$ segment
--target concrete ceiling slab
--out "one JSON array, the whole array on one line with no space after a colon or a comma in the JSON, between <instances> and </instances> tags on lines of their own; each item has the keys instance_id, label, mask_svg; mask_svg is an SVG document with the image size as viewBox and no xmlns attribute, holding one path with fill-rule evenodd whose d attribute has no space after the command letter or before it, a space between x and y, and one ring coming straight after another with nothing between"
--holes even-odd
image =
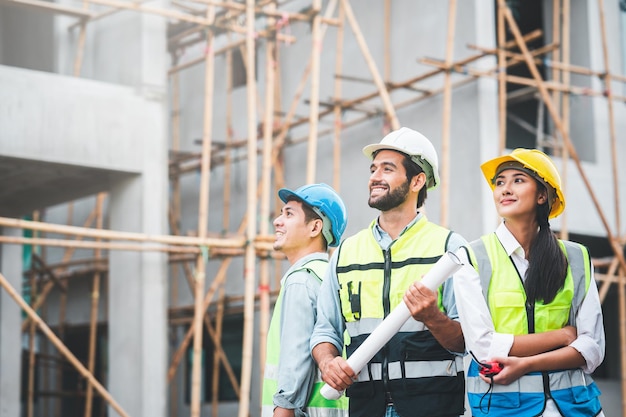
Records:
<instances>
[{"instance_id":1,"label":"concrete ceiling slab","mask_svg":"<svg viewBox=\"0 0 626 417\"><path fill-rule=\"evenodd\" d=\"M135 175L130 173L79 166L10 157L0 156L0 216L16 217L30 213L35 210L71 201L108 190L117 182Z\"/></svg>"}]
</instances>

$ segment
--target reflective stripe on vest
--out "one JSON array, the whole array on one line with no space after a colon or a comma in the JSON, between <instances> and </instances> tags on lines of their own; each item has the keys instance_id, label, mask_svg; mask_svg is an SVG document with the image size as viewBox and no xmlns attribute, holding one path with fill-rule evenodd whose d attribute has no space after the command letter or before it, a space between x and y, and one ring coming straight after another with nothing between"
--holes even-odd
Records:
<instances>
[{"instance_id":1,"label":"reflective stripe on vest","mask_svg":"<svg viewBox=\"0 0 626 417\"><path fill-rule=\"evenodd\" d=\"M266 361L264 373L264 380L262 394L262 417L272 417L274 408L273 397L278 388L278 364L280 356L280 321L283 293L282 286L274 308L267 337ZM347 417L347 399L343 396L338 400L328 400L323 397L320 392L323 382L318 369L316 367L316 378L309 397L305 411L310 417ZM321 281L329 262L319 259L315 259L308 262L297 269L291 271L290 275L299 271L306 271Z\"/></svg>"},{"instance_id":2,"label":"reflective stripe on vest","mask_svg":"<svg viewBox=\"0 0 626 417\"><path fill-rule=\"evenodd\" d=\"M346 329L350 335L357 335L370 334L384 320L380 318L365 318L358 321L346 323ZM421 322L414 320L407 320L400 329L399 332L413 332L425 330L425 325Z\"/></svg>"},{"instance_id":3,"label":"reflective stripe on vest","mask_svg":"<svg viewBox=\"0 0 626 417\"><path fill-rule=\"evenodd\" d=\"M550 392L544 392L544 378L541 372L530 373L508 385L493 384L493 391L489 394L491 400L489 416L503 416L539 415L545 406L545 398L550 395L565 416L579 417L596 415L601 409L598 398L599 391L592 378L579 369L542 373L548 376ZM523 286L514 266L494 233L486 236L470 244L470 260L479 274L483 293L489 307L497 332L516 334L528 334L526 311L524 307L525 297ZM581 245L566 241L558 241L568 260L568 271L564 288L558 293L553 302L546 305L537 301L535 305L535 328L537 333L559 329L569 323L575 325L575 317L589 288L591 277L591 265L588 251ZM472 361L468 370L467 386L469 402L474 416L485 416L487 399L483 397L490 385L479 379L477 362ZM511 292L505 297L506 303L499 304L495 299L501 296L502 287ZM557 312L548 311L555 304L560 305ZM501 282L509 280L510 285L501 285ZM515 305L508 305L509 311L502 305L507 303ZM494 269L499 274L494 276Z\"/></svg>"},{"instance_id":4,"label":"reflective stripe on vest","mask_svg":"<svg viewBox=\"0 0 626 417\"><path fill-rule=\"evenodd\" d=\"M462 358L458 356L451 360L441 361L431 361L409 362L404 364L405 378L445 377L457 376L457 373L463 371L464 366ZM367 370L365 370L358 375L357 380L360 382L382 380L382 363L373 363L368 366ZM399 362L391 362L388 366L390 380L399 379L403 379L402 370L402 364Z\"/></svg>"}]
</instances>

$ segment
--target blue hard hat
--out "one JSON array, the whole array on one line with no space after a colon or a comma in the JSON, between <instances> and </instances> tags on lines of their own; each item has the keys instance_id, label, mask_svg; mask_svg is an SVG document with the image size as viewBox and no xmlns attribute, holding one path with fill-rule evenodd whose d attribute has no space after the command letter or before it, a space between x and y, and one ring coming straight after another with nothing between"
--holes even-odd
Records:
<instances>
[{"instance_id":1,"label":"blue hard hat","mask_svg":"<svg viewBox=\"0 0 626 417\"><path fill-rule=\"evenodd\" d=\"M292 196L308 205L322 218L324 224L322 232L328 245L332 247L338 246L347 224L347 214L345 206L342 200L333 188L326 184L322 183L305 185L293 191L286 188L279 189L278 194L281 200L286 203Z\"/></svg>"}]
</instances>

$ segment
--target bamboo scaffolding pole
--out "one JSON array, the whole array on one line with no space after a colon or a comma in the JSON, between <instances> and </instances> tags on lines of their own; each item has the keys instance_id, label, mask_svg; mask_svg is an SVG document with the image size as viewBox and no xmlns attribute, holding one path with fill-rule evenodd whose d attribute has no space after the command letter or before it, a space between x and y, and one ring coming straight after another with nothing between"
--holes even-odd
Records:
<instances>
[{"instance_id":1,"label":"bamboo scaffolding pole","mask_svg":"<svg viewBox=\"0 0 626 417\"><path fill-rule=\"evenodd\" d=\"M114 240L132 241L146 243L156 243L187 246L199 246L229 248L239 248L245 246L245 239L241 238L218 238L164 235L153 235L130 232L122 232L110 230L101 230L90 228L64 225L0 217L0 226L12 228L35 230L68 235ZM36 239L39 241L63 241L60 239ZM98 242L83 242L83 243L96 245ZM142 246L136 245L137 249ZM5 242L8 243L18 243L16 242ZM102 248L106 248L105 244ZM3 236L0 238L7 238Z\"/></svg>"},{"instance_id":2,"label":"bamboo scaffolding pole","mask_svg":"<svg viewBox=\"0 0 626 417\"><path fill-rule=\"evenodd\" d=\"M36 324L42 332L54 345L57 349L73 366L81 375L92 383L94 387L107 403L122 417L128 417L128 415L109 393L82 364L63 343L37 314L22 298L4 276L0 272L0 284L11 298L30 316L32 321Z\"/></svg>"},{"instance_id":3,"label":"bamboo scaffolding pole","mask_svg":"<svg viewBox=\"0 0 626 417\"><path fill-rule=\"evenodd\" d=\"M319 113L320 67L322 45L320 29L320 22L321 0L312 0L312 7L313 16L311 24L311 38L312 42L311 53L310 100L309 109L309 138L307 148L306 183L310 184L315 182L317 162L318 128Z\"/></svg>"},{"instance_id":4,"label":"bamboo scaffolding pole","mask_svg":"<svg viewBox=\"0 0 626 417\"><path fill-rule=\"evenodd\" d=\"M205 26L210 26L214 23L207 19L174 10L150 6L137 2L137 3L128 1L110 0L90 0L91 3L123 10L129 10L157 15L164 17L197 24Z\"/></svg>"},{"instance_id":5,"label":"bamboo scaffolding pole","mask_svg":"<svg viewBox=\"0 0 626 417\"><path fill-rule=\"evenodd\" d=\"M36 326L34 322L31 322L29 329L29 336L28 343L29 347L28 352L27 397L26 413L27 417L33 417L35 404L35 386L36 364L36 347L35 343L36 337ZM35 271L33 269L33 262L37 253L41 249L37 246L31 246L31 256L29 262L29 266L31 273L29 274L30 296L31 305L35 303L36 301L39 285ZM33 220L38 221L40 218L40 212L36 210L33 214ZM34 237L38 236L40 232L33 232ZM41 258L36 259L41 260Z\"/></svg>"},{"instance_id":6,"label":"bamboo scaffolding pole","mask_svg":"<svg viewBox=\"0 0 626 417\"><path fill-rule=\"evenodd\" d=\"M232 172L231 161L231 147L233 139L232 119L233 107L233 76L232 78L233 60L232 51L230 48L226 53L226 122L224 167L224 189L223 193L224 205L223 226L222 228L224 232L228 231L230 226L231 183L231 176ZM227 34L230 43L231 34Z\"/></svg>"},{"instance_id":7,"label":"bamboo scaffolding pole","mask_svg":"<svg viewBox=\"0 0 626 417\"><path fill-rule=\"evenodd\" d=\"M55 363L46 364L46 359L50 356L50 351L51 347L49 343L46 343L42 345L39 355L41 372L42 378L42 386L39 391L40 396L42 391L47 391L52 388L51 379L52 372L56 369ZM47 397L42 400L43 417L49 417L53 409L51 404L54 404L54 400ZM48 313L47 305L41 309L40 314L42 320L47 321Z\"/></svg>"},{"instance_id":8,"label":"bamboo scaffolding pole","mask_svg":"<svg viewBox=\"0 0 626 417\"><path fill-rule=\"evenodd\" d=\"M537 65L541 65L554 71L560 71L589 76L603 77L604 72L596 71L583 67L566 63L557 58L549 59L545 58L541 59L538 57L551 53L556 53L563 48L560 42L555 42L530 51L534 57L535 55L534 61ZM503 53L506 57L510 59L510 65L524 63L523 55L518 53L504 50ZM493 49L476 46L472 46L472 48L486 53L492 53ZM558 79L553 77L553 81Z\"/></svg>"},{"instance_id":9,"label":"bamboo scaffolding pole","mask_svg":"<svg viewBox=\"0 0 626 417\"><path fill-rule=\"evenodd\" d=\"M59 339L64 343L65 335L66 325L67 299L67 292L61 292L59 299L59 313L58 324L57 328ZM62 371L60 367L57 368L56 383L56 387L62 387L63 375ZM62 403L60 398L56 405L57 415L60 415L62 408ZM30 323L34 323L32 319Z\"/></svg>"},{"instance_id":10,"label":"bamboo scaffolding pole","mask_svg":"<svg viewBox=\"0 0 626 417\"><path fill-rule=\"evenodd\" d=\"M601 303L603 303L605 298L608 293L609 288L611 283L618 283L619 281L615 277L617 270L619 264L617 258L613 258L608 269L607 273L603 275L601 279L602 283L600 287L598 292ZM594 278L598 279L597 278L598 274L594 274Z\"/></svg>"},{"instance_id":11,"label":"bamboo scaffolding pole","mask_svg":"<svg viewBox=\"0 0 626 417\"><path fill-rule=\"evenodd\" d=\"M505 65L505 49L502 47L506 45L505 23L502 9L497 5L497 42L499 47L497 49L497 69L498 91L498 114L499 128L498 155L502 155L506 146L506 139L507 127L506 123L507 117L507 93L506 74L507 68Z\"/></svg>"},{"instance_id":12,"label":"bamboo scaffolding pole","mask_svg":"<svg viewBox=\"0 0 626 417\"><path fill-rule=\"evenodd\" d=\"M101 276L99 271L96 271L93 277L91 299L90 323L89 332L89 338L87 368L91 374L95 374L95 362L97 334L98 310L100 295L100 286ZM104 193L98 193L96 200L96 229L103 229L103 207L106 196ZM84 417L92 417L93 387L91 382L87 380ZM100 248L94 249L94 257L98 260L102 255Z\"/></svg>"},{"instance_id":13,"label":"bamboo scaffolding pole","mask_svg":"<svg viewBox=\"0 0 626 417\"><path fill-rule=\"evenodd\" d=\"M383 78L386 84L390 81L391 77L391 16L392 12L391 9L391 0L385 0L383 6L384 10L383 15L383 25L384 23L383 31L384 35L383 36L384 53L383 54ZM336 71L336 75L337 74L341 73Z\"/></svg>"},{"instance_id":14,"label":"bamboo scaffolding pole","mask_svg":"<svg viewBox=\"0 0 626 417\"><path fill-rule=\"evenodd\" d=\"M172 151L176 152L180 151L180 114L181 110L180 101L180 77L177 72L170 77L171 87L171 146ZM170 233L180 234L181 193L180 179L178 176L170 180L171 188L170 204L168 213L168 217L170 224ZM179 300L178 288L179 284L180 270L178 265L172 264L170 268L171 279L170 290L170 301L172 305L177 305ZM176 385L172 385L171 392L170 413L172 417L176 417L177 410L174 406L177 394ZM190 282L190 289L192 287Z\"/></svg>"},{"instance_id":15,"label":"bamboo scaffolding pole","mask_svg":"<svg viewBox=\"0 0 626 417\"><path fill-rule=\"evenodd\" d=\"M622 416L626 411L626 399L623 394L626 394L626 387L624 379L626 372L626 361L622 358L626 358L626 320L624 319L626 316L626 289L625 291L626 282L625 269L618 270L618 283L619 281L618 290L619 307L620 325L620 344L621 370L622 380L621 389L622 393L621 397L622 403Z\"/></svg>"},{"instance_id":16,"label":"bamboo scaffolding pole","mask_svg":"<svg viewBox=\"0 0 626 417\"><path fill-rule=\"evenodd\" d=\"M213 356L212 395L212 417L218 417L219 395L219 379L220 375L219 368L221 359L216 349ZM222 334L224 311L224 291L225 293L224 285L221 285L219 291L219 299L217 307L215 332L217 340L221 340Z\"/></svg>"},{"instance_id":17,"label":"bamboo scaffolding pole","mask_svg":"<svg viewBox=\"0 0 626 417\"><path fill-rule=\"evenodd\" d=\"M543 83L546 89L552 91L559 91L581 96L596 97L605 97L604 91L596 91L586 87L569 86L564 84L551 81L544 81ZM492 71L483 71L465 67L461 67L453 63L452 68L455 72L474 78L483 77L496 78L499 76ZM504 77L506 82L528 86L537 87L538 83L535 79L517 76L508 75ZM438 68L445 69L445 65L440 61L429 58L423 58L420 62L434 66ZM626 96L621 96L613 95L612 98L618 101L626 101Z\"/></svg>"},{"instance_id":18,"label":"bamboo scaffolding pole","mask_svg":"<svg viewBox=\"0 0 626 417\"><path fill-rule=\"evenodd\" d=\"M207 237L208 227L210 171L210 154L212 139L213 117L214 67L215 56L213 52L214 48L214 36L211 30L207 32L205 74L202 154L198 217L198 236L202 238ZM204 256L201 252L197 257L195 276L195 286L193 290L194 298L194 322L192 326L194 331L191 392L190 417L201 417L202 358L203 338L202 319L204 312L202 305L205 284L206 262ZM213 23L215 16L215 10L212 5L207 8L206 20Z\"/></svg>"},{"instance_id":19,"label":"bamboo scaffolding pole","mask_svg":"<svg viewBox=\"0 0 626 417\"><path fill-rule=\"evenodd\" d=\"M600 21L600 28L602 43L602 53L605 73L603 78L604 80L607 108L609 128L609 134L611 154L613 187L613 191L612 195L614 202L616 232L618 236L621 230L620 208L619 177L618 169L619 165L615 126L615 120L612 96L613 92L611 68L608 50L607 30L606 29L604 0L598 0L598 13ZM626 332L621 338L626 341ZM626 371L622 374L626 375ZM623 410L626 411L626 406ZM624 394L626 394L625 388Z\"/></svg>"},{"instance_id":20,"label":"bamboo scaffolding pole","mask_svg":"<svg viewBox=\"0 0 626 417\"><path fill-rule=\"evenodd\" d=\"M63 342L65 338L67 301L67 288L69 288L69 282L66 286L66 291L60 293L59 302L59 313L57 330L59 339ZM59 363L56 370L56 387L58 388L63 386L63 373L62 364ZM69 205L67 215L67 223L68 225L72 223L74 212L74 204L72 201ZM63 404L61 398L58 398L55 407L57 415L61 414ZM66 249L64 256L69 260L74 253L74 249ZM95 221L97 217L97 210L94 208L93 212Z\"/></svg>"},{"instance_id":21,"label":"bamboo scaffolding pole","mask_svg":"<svg viewBox=\"0 0 626 417\"><path fill-rule=\"evenodd\" d=\"M81 19L80 24L80 28L78 40L77 42L76 53L73 72L75 77L79 77L81 72L84 52L85 43L86 39L86 31L88 19ZM85 11L89 11L89 1L83 0L82 7Z\"/></svg>"},{"instance_id":22,"label":"bamboo scaffolding pole","mask_svg":"<svg viewBox=\"0 0 626 417\"><path fill-rule=\"evenodd\" d=\"M0 236L0 244L12 244L31 245L52 246L79 249L95 249L97 248L111 250L136 251L143 252L149 251L162 252L187 253L201 253L201 249L197 247L173 246L162 246L150 245L132 244L112 243L93 241L80 241L60 239L38 238L29 238L5 236Z\"/></svg>"},{"instance_id":23,"label":"bamboo scaffolding pole","mask_svg":"<svg viewBox=\"0 0 626 417\"><path fill-rule=\"evenodd\" d=\"M34 409L35 383L35 364L36 358L35 347L36 327L35 323L31 321L29 328L28 349L28 360L27 383L27 389L26 398L27 396L26 413L26 417L33 417ZM30 292L31 304L35 301L37 292L36 287L37 287L36 283L35 274L31 272L29 278Z\"/></svg>"},{"instance_id":24,"label":"bamboo scaffolding pole","mask_svg":"<svg viewBox=\"0 0 626 417\"><path fill-rule=\"evenodd\" d=\"M562 45L562 16L561 11L563 7L561 0L553 0L552 17L552 44ZM555 105L555 110L560 114L563 119L565 129L570 124L566 119L562 110L563 99L564 95L560 92L553 90L552 99ZM559 232L559 237L566 240L568 235L567 228L567 213L563 213L560 218L561 220L561 229ZM562 78L562 70L554 65L545 69L551 69L551 79L556 82L561 82ZM560 48L555 48L551 53L551 60L557 62L561 60ZM555 141L555 154L562 156L561 150L565 148ZM566 179L563 173L562 180L563 189L567 189ZM555 136L558 138L558 131ZM539 100L539 105L543 105Z\"/></svg>"},{"instance_id":25,"label":"bamboo scaffolding pole","mask_svg":"<svg viewBox=\"0 0 626 417\"><path fill-rule=\"evenodd\" d=\"M246 69L247 93L247 113L248 155L253 156L248 160L247 171L247 229L246 234L248 241L253 241L256 234L256 226L255 222L257 206L256 202L257 186L256 182L257 162L255 155L257 154L256 128L257 122L257 116L255 107L256 89L254 52L255 48L254 25L255 16L254 5L254 0L246 0L246 48L248 65ZM247 245L244 262L244 319L241 378L240 387L241 391L238 414L239 417L247 417L250 409L250 391L252 367L254 320L254 296L256 267L255 262L255 253L253 245Z\"/></svg>"},{"instance_id":26,"label":"bamboo scaffolding pole","mask_svg":"<svg viewBox=\"0 0 626 417\"><path fill-rule=\"evenodd\" d=\"M452 102L452 93L451 74L449 69L444 72L443 108L442 113L442 162L439 168L441 175L441 203L440 222L444 227L448 227L449 221L450 179L450 136L451 124ZM446 67L449 68L453 61L454 47L454 40L456 24L456 13L457 7L456 0L449 0L448 7L447 30L445 60Z\"/></svg>"},{"instance_id":27,"label":"bamboo scaffolding pole","mask_svg":"<svg viewBox=\"0 0 626 417\"><path fill-rule=\"evenodd\" d=\"M272 40L266 43L265 96L265 111L263 123L263 141L261 175L260 223L259 232L263 235L269 234L271 186L272 154L274 115L276 72L277 63L275 57L275 44ZM259 330L259 355L260 365L259 386L261 386L264 375L266 355L267 337L270 320L270 299L269 295L270 283L269 260L266 256L260 259L259 268L260 321ZM275 5L273 1L268 7L275 9ZM271 17L270 26L274 23Z\"/></svg>"},{"instance_id":28,"label":"bamboo scaffolding pole","mask_svg":"<svg viewBox=\"0 0 626 417\"><path fill-rule=\"evenodd\" d=\"M341 96L341 91L342 84L340 79L336 77L334 83L334 104L333 111L334 115L333 138L333 187L340 194L341 184L340 180L341 172L341 142L342 120L342 109L339 103ZM343 64L343 52L345 20L345 14L342 6L340 4L339 11L339 24L336 37L335 70L335 74L341 73ZM386 0L386 6L390 0Z\"/></svg>"},{"instance_id":29,"label":"bamboo scaffolding pole","mask_svg":"<svg viewBox=\"0 0 626 417\"><path fill-rule=\"evenodd\" d=\"M266 8L257 5L254 12L258 15L276 18L285 18L289 20L294 20L307 22L311 22L311 15L314 12L304 13L300 13L282 10L278 10L275 8ZM241 3L230 2L226 1L200 0L192 0L192 1L205 4L223 7L242 12L245 12L245 5ZM338 21L335 19L325 18L323 22L332 25L338 25ZM271 5L271 1L264 6Z\"/></svg>"},{"instance_id":30,"label":"bamboo scaffolding pole","mask_svg":"<svg viewBox=\"0 0 626 417\"><path fill-rule=\"evenodd\" d=\"M47 264L47 268L56 274L60 275L66 270L70 267L77 266L87 265L92 264L95 266L104 264L107 262L107 258L104 257L97 260L93 258L86 258L76 259L68 261L62 261L57 263Z\"/></svg>"},{"instance_id":31,"label":"bamboo scaffolding pole","mask_svg":"<svg viewBox=\"0 0 626 417\"><path fill-rule=\"evenodd\" d=\"M579 158L576 150L563 126L561 119L556 112L548 91L522 37L518 27L509 9L503 0L498 0L500 6L503 7L505 17L510 29L525 57L529 69L537 83L538 88L542 98L557 128L563 137L565 145L568 147L569 152L575 163L579 173L588 191L607 234L609 242L622 268L626 271L626 261L620 247L618 242L614 237L603 211L596 197L590 182L586 175Z\"/></svg>"},{"instance_id":32,"label":"bamboo scaffolding pole","mask_svg":"<svg viewBox=\"0 0 626 417\"><path fill-rule=\"evenodd\" d=\"M563 13L562 36L561 40L562 48L562 55L561 59L566 66L570 64L570 55L571 35L570 30L571 26L570 9L570 0L563 0ZM564 129L569 136L570 128L570 103L571 95L567 92L563 92L562 96L563 100L562 107L562 112L564 124ZM562 229L561 237L567 240L569 236L568 225L568 216L566 215L561 219ZM568 176L569 167L569 163L563 163L561 171L563 176L564 184L567 188L569 175ZM569 152L567 146L561 146L561 153L562 161L569 161ZM565 70L562 75L562 82L566 85L570 85L571 79L571 73ZM564 140L560 137L561 145Z\"/></svg>"},{"instance_id":33,"label":"bamboo scaffolding pole","mask_svg":"<svg viewBox=\"0 0 626 417\"><path fill-rule=\"evenodd\" d=\"M374 60L371 55L354 14L349 0L340 0L344 8L346 18L352 30L364 58L372 75L379 94L382 101L388 118L389 118L391 127L394 130L401 128L392 102L388 91L379 73Z\"/></svg>"},{"instance_id":34,"label":"bamboo scaffolding pole","mask_svg":"<svg viewBox=\"0 0 626 417\"><path fill-rule=\"evenodd\" d=\"M95 13L91 15L92 16L87 19L89 23L97 21L101 19L118 13L123 10L117 9L110 9L103 12ZM76 27L80 27L82 24L81 20L68 26L68 31L73 31ZM149 0L138 0L137 3L143 3Z\"/></svg>"},{"instance_id":35,"label":"bamboo scaffolding pole","mask_svg":"<svg viewBox=\"0 0 626 417\"><path fill-rule=\"evenodd\" d=\"M40 0L0 0L0 3L27 8L33 8L67 16L82 19L89 19L93 17L92 13L76 8L62 5Z\"/></svg>"}]
</instances>

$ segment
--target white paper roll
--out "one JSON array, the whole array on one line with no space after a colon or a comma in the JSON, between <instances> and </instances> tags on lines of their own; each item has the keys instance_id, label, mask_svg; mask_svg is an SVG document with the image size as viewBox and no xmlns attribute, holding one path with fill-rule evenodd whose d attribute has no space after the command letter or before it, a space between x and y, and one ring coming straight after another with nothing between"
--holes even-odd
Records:
<instances>
[{"instance_id":1,"label":"white paper roll","mask_svg":"<svg viewBox=\"0 0 626 417\"><path fill-rule=\"evenodd\" d=\"M380 324L364 341L359 347L347 360L348 365L358 374L363 368L373 357L399 330L402 326L411 316L409 309L403 301L396 306L384 320ZM463 265L458 257L452 252L446 252L422 278L421 283L432 291L436 291L443 282L457 271ZM321 394L327 399L332 400L340 398L343 393L336 390L326 383L321 390Z\"/></svg>"}]
</instances>

